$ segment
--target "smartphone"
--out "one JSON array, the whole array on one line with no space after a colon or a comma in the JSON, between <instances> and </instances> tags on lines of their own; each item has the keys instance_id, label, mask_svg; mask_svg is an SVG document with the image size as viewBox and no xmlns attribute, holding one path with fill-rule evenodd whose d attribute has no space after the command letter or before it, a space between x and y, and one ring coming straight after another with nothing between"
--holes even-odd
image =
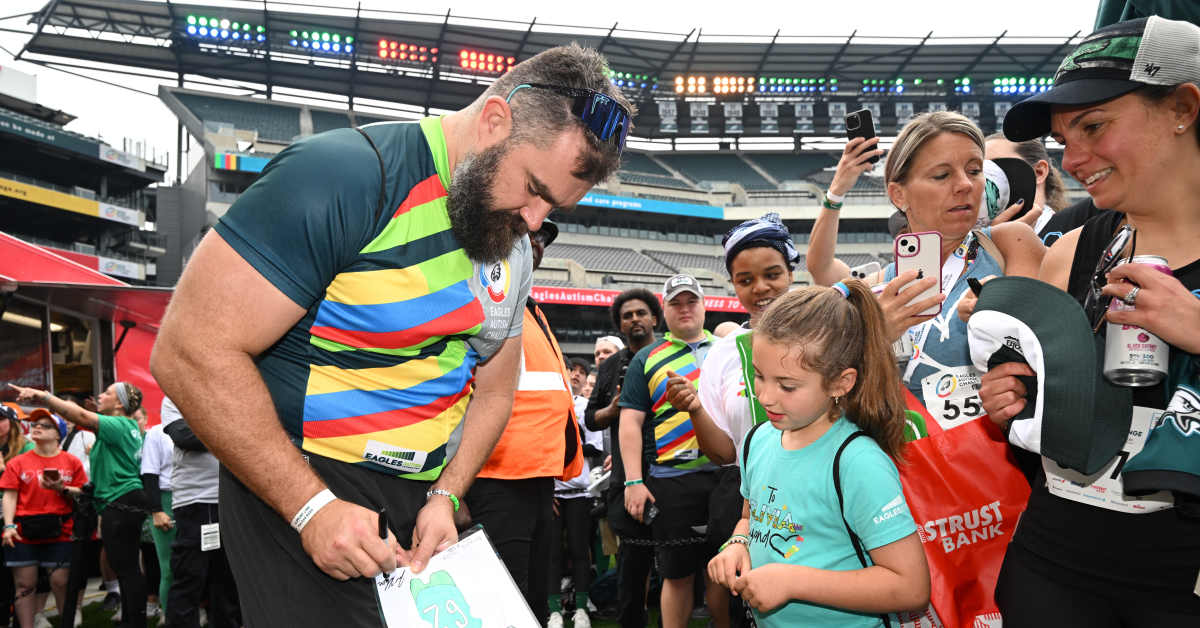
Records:
<instances>
[{"instance_id":1,"label":"smartphone","mask_svg":"<svg viewBox=\"0 0 1200 628\"><path fill-rule=\"evenodd\" d=\"M847 139L852 139L860 137L867 139L876 137L876 133L871 112L869 109L863 109L849 113L845 117L845 123ZM880 156L872 156L867 160L873 164L878 162Z\"/></svg>"},{"instance_id":2,"label":"smartphone","mask_svg":"<svg viewBox=\"0 0 1200 628\"><path fill-rule=\"evenodd\" d=\"M937 231L901 234L894 241L894 251L897 276L912 269L918 271L918 279L932 276L936 280L935 284L913 299L917 301L934 296L942 292L940 255L941 235ZM935 315L941 312L941 303L919 313L921 315ZM900 290L906 290L907 285Z\"/></svg>"},{"instance_id":3,"label":"smartphone","mask_svg":"<svg viewBox=\"0 0 1200 628\"><path fill-rule=\"evenodd\" d=\"M850 275L852 279L875 281L878 277L881 270L881 265L877 262L871 262L855 267L850 270Z\"/></svg>"},{"instance_id":4,"label":"smartphone","mask_svg":"<svg viewBox=\"0 0 1200 628\"><path fill-rule=\"evenodd\" d=\"M650 525L655 520L659 513L659 510L655 503L647 499L645 505L643 513L643 525Z\"/></svg>"},{"instance_id":5,"label":"smartphone","mask_svg":"<svg viewBox=\"0 0 1200 628\"><path fill-rule=\"evenodd\" d=\"M43 477L48 481L53 482L57 482L60 478L60 472L58 469L50 468L45 468L42 473Z\"/></svg>"}]
</instances>

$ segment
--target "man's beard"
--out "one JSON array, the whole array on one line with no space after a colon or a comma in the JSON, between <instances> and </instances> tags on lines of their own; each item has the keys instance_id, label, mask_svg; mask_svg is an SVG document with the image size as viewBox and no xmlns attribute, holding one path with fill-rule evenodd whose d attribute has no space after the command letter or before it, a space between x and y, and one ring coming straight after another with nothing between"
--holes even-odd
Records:
<instances>
[{"instance_id":1,"label":"man's beard","mask_svg":"<svg viewBox=\"0 0 1200 628\"><path fill-rule=\"evenodd\" d=\"M508 142L504 141L479 152L466 155L454 170L447 200L447 205L452 231L458 242L470 259L478 262L491 263L507 258L517 241L527 233L527 227L519 213L495 209L492 191L500 162L508 150Z\"/></svg>"}]
</instances>

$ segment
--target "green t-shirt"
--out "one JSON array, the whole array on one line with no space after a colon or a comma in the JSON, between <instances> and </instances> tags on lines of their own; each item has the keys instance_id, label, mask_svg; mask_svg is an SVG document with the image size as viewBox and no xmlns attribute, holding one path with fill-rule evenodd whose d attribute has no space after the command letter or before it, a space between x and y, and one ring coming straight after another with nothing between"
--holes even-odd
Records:
<instances>
[{"instance_id":1,"label":"green t-shirt","mask_svg":"<svg viewBox=\"0 0 1200 628\"><path fill-rule=\"evenodd\" d=\"M125 417L98 415L97 438L90 455L92 478L95 488L95 497L101 510L111 502L133 490L141 490L140 461L143 438L137 423L132 419Z\"/></svg>"}]
</instances>

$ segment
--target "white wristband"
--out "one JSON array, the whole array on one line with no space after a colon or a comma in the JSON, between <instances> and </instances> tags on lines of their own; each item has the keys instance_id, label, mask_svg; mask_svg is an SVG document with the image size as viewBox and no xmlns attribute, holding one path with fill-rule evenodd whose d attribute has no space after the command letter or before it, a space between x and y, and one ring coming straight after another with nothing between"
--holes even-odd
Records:
<instances>
[{"instance_id":1,"label":"white wristband","mask_svg":"<svg viewBox=\"0 0 1200 628\"><path fill-rule=\"evenodd\" d=\"M299 534L315 514L328 504L337 498L329 489L325 489L313 496L296 514L292 519L290 524Z\"/></svg>"},{"instance_id":2,"label":"white wristband","mask_svg":"<svg viewBox=\"0 0 1200 628\"><path fill-rule=\"evenodd\" d=\"M835 194L831 191L827 190L825 194L826 198L832 203L837 204L843 203L845 199L845 195L839 195Z\"/></svg>"}]
</instances>

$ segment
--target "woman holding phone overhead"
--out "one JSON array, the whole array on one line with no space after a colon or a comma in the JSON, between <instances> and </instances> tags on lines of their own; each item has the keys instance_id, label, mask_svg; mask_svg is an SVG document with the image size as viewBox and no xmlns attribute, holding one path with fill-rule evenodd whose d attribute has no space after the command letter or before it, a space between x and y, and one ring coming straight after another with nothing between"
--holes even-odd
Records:
<instances>
[{"instance_id":1,"label":"woman holding phone overhead","mask_svg":"<svg viewBox=\"0 0 1200 628\"><path fill-rule=\"evenodd\" d=\"M1003 275L1036 276L1045 250L1028 224L1008 223L973 232L984 195L984 136L978 127L966 117L954 112L931 112L917 116L902 129L887 158L885 172L889 201L906 216L911 234L938 233L940 275L920 278L914 269L897 274L895 263L887 265L878 281L887 283L876 291L888 321L890 340L897 341L906 333L914 344L913 356L901 369L904 383L943 427L953 427L983 415L978 396L979 374L972 368L965 323L955 315L956 304L969 293L967 279ZM870 169L868 158L879 153L876 140L853 140L848 143L813 231L807 261L815 283L833 282L848 276L848 267L833 258L840 198L852 187L862 173ZM940 286L940 292L931 297L918 298L922 292ZM951 391L938 383L945 381L956 382ZM940 306L938 314L920 314Z\"/></svg>"}]
</instances>

